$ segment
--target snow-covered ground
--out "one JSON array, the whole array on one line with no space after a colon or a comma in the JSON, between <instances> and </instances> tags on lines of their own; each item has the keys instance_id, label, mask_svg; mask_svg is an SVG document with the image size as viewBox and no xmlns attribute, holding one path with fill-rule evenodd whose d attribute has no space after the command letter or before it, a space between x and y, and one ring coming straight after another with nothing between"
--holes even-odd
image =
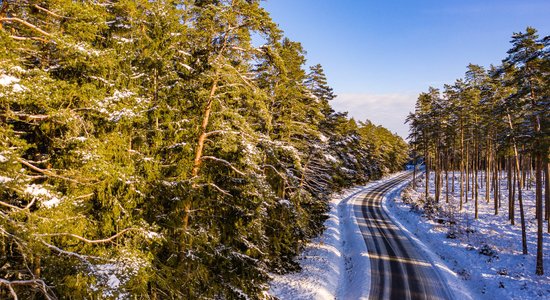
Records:
<instances>
[{"instance_id":1,"label":"snow-covered ground","mask_svg":"<svg viewBox=\"0 0 550 300\"><path fill-rule=\"evenodd\" d=\"M348 235L349 231L359 230L352 220L344 219L343 215L352 216L351 204L348 208L347 203L352 201L355 196L366 187L356 187L332 198L330 205L329 217L325 223L326 230L321 236L311 241L298 259L302 270L299 272L282 275L272 274L273 279L271 283L270 294L282 300L289 299L335 299L339 291L339 284L344 280L346 263L343 237Z\"/></svg>"},{"instance_id":2,"label":"snow-covered ground","mask_svg":"<svg viewBox=\"0 0 550 300\"><path fill-rule=\"evenodd\" d=\"M329 219L325 222L326 230L321 236L311 241L298 259L303 271L282 275L272 275L273 279L271 283L270 294L282 300L293 299L367 299L370 288L370 263L366 246L354 213L354 201L360 192L370 190L388 179L402 173L398 173L378 181L372 182L367 185L350 189L339 195L334 196L330 203Z\"/></svg>"},{"instance_id":3,"label":"snow-covered ground","mask_svg":"<svg viewBox=\"0 0 550 300\"><path fill-rule=\"evenodd\" d=\"M479 299L550 299L550 275L535 276L536 232L534 189L524 191L525 212L527 225L528 255L521 255L521 230L519 220L519 208L516 199L516 225L512 226L508 220L506 180L501 180L502 206L498 215L494 215L494 203L491 197L489 204L485 200L485 188L479 190L479 220L474 220L474 201L470 200L464 204L464 211L458 211L459 182L455 178L455 193L450 198L449 204L445 204L445 191L444 187L440 204L445 217L437 217L431 220L423 216L422 210L411 209L411 204L405 204L398 195L393 195L386 200L385 206L392 216L432 251L453 270ZM546 274L550 274L550 234L544 233L544 262ZM406 191L413 200L420 198L424 189L424 182L419 179L417 191L410 190ZM449 218L455 219L456 224L452 225L447 222L439 223ZM434 193L432 173L430 192ZM454 232L455 238L448 238L449 232Z\"/></svg>"}]
</instances>

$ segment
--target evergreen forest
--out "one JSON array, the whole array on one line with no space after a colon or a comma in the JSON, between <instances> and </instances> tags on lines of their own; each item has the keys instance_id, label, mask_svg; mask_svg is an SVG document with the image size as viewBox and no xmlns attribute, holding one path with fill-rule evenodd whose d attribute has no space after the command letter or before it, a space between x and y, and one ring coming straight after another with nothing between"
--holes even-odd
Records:
<instances>
[{"instance_id":1,"label":"evergreen forest","mask_svg":"<svg viewBox=\"0 0 550 300\"><path fill-rule=\"evenodd\" d=\"M470 63L464 77L444 86L443 90L432 88L418 97L415 110L407 119L411 129L410 137L416 156L424 158L426 169L425 176L427 183L430 172L435 172L435 202L444 201L449 202L450 182L453 187L455 180L454 171L458 172L459 196L456 200L461 212L464 202L474 201L474 215L477 220L480 201L492 203L495 215L505 213L513 226L519 221L522 234L522 253L527 255L526 218L524 207L523 191L535 188L537 238L536 275L543 275L543 232L550 232L550 65L550 36L540 37L535 28L527 27L524 32L514 33L511 38L511 47L499 66L490 65L489 69ZM488 191L481 200L479 189L484 187ZM430 194L426 183L425 198ZM544 220L548 221L545 228Z\"/></svg>"},{"instance_id":2,"label":"evergreen forest","mask_svg":"<svg viewBox=\"0 0 550 300\"><path fill-rule=\"evenodd\" d=\"M306 65L306 52L299 42L288 39L257 0L2 0L0 4L0 299L265 299L270 273L283 273L299 269L295 259L308 240L322 232L331 193L400 170L408 159L408 145L400 137L368 121L358 122L329 106L335 95L321 65ZM530 35L516 39L533 50L526 56L520 43L503 67L488 72L473 66L466 81L459 81L444 92L454 101L442 101L435 90L421 97L425 103L415 116L415 140L442 170L444 158L453 158L452 165L465 167L475 161L489 169L505 166L504 161L520 161L520 170L531 160L536 166L538 187L542 165L547 166L548 132L548 53ZM424 121L443 125L419 128ZM476 160L458 159L470 152ZM459 143L464 152L450 151ZM495 114L510 121L496 122ZM443 113L444 108L464 114ZM452 128L462 128L457 135Z\"/></svg>"}]
</instances>

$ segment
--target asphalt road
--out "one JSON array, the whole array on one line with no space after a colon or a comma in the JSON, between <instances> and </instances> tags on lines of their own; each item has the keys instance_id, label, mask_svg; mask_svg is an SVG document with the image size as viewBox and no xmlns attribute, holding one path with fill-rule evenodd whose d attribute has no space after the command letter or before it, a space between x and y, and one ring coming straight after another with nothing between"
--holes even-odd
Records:
<instances>
[{"instance_id":1,"label":"asphalt road","mask_svg":"<svg viewBox=\"0 0 550 300\"><path fill-rule=\"evenodd\" d=\"M358 223L367 246L371 265L371 285L369 299L428 299L432 300L439 299L453 299L445 283L438 275L430 261L423 257L416 247L407 237L391 220L381 206L383 196L405 180L412 174L407 173L391 179L365 192L355 203L354 210Z\"/></svg>"}]
</instances>

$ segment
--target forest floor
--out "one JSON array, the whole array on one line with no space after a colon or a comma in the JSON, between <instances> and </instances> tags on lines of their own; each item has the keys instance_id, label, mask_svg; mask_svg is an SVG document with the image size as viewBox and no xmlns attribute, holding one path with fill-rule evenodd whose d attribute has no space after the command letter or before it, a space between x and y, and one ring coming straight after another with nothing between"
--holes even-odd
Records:
<instances>
[{"instance_id":1,"label":"forest floor","mask_svg":"<svg viewBox=\"0 0 550 300\"><path fill-rule=\"evenodd\" d=\"M544 256L545 276L535 276L536 241L537 223L535 218L534 183L531 189L524 190L524 206L527 231L528 255L522 255L521 230L519 215L519 206L516 199L516 225L511 225L508 219L506 179L500 181L502 196L499 214L495 215L493 197L489 202L485 202L485 187L479 187L479 219L474 219L474 201L470 200L464 204L463 210L459 212L459 173L455 178L454 194L450 183L449 203L446 203L445 182L443 184L443 189L438 211L429 219L418 200L423 197L424 185L422 178L418 179L416 190L409 188L401 195L405 197L392 197L387 200L386 207L392 216L416 238L420 240L460 277L469 289L483 299L550 299L550 234L544 233ZM430 182L430 194L434 195L433 172Z\"/></svg>"}]
</instances>

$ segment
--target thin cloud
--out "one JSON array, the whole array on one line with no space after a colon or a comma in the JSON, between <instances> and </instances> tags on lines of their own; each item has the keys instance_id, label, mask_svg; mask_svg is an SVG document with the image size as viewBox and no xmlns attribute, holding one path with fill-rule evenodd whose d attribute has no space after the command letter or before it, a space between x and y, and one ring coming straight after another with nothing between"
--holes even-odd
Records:
<instances>
[{"instance_id":1,"label":"thin cloud","mask_svg":"<svg viewBox=\"0 0 550 300\"><path fill-rule=\"evenodd\" d=\"M378 125L381 125L404 138L408 137L408 126L404 123L405 119L409 112L413 110L417 98L417 94L407 94L394 93L390 94L342 94L332 101L332 107L337 111L344 112L348 112L349 116L361 121L369 120Z\"/></svg>"}]
</instances>

